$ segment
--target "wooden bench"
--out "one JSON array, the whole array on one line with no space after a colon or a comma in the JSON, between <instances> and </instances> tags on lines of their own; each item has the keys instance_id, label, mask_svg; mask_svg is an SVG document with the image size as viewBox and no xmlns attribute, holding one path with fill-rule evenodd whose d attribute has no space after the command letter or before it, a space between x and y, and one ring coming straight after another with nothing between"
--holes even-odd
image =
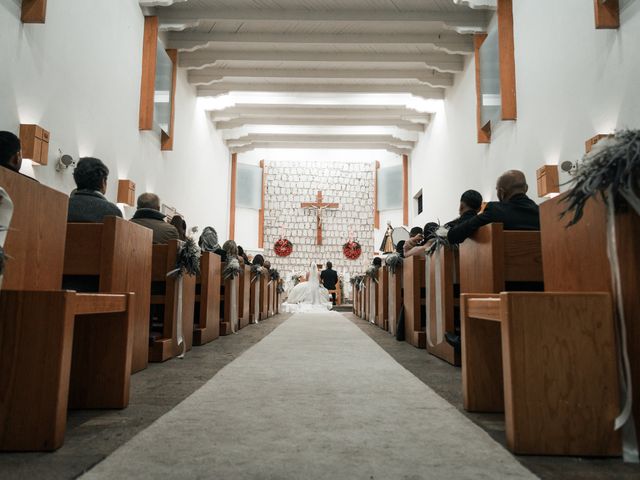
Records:
<instances>
[{"instance_id":1,"label":"wooden bench","mask_svg":"<svg viewBox=\"0 0 640 480\"><path fill-rule=\"evenodd\" d=\"M265 270L265 271L260 278L260 288L261 292L260 299L260 307L259 316L261 322L269 318L269 297L270 293L269 291L270 279L269 272Z\"/></svg>"},{"instance_id":2,"label":"wooden bench","mask_svg":"<svg viewBox=\"0 0 640 480\"><path fill-rule=\"evenodd\" d=\"M225 336L229 335L239 330L239 298L240 282L241 276L224 279L224 271L227 263L223 263L220 276L221 280L220 299L220 335Z\"/></svg>"},{"instance_id":3,"label":"wooden bench","mask_svg":"<svg viewBox=\"0 0 640 480\"><path fill-rule=\"evenodd\" d=\"M377 287L376 298L377 302L376 321L377 325L382 329L387 330L389 308L389 285L388 280L389 274L387 266L384 266L379 269L377 278L378 282L376 286Z\"/></svg>"},{"instance_id":4,"label":"wooden bench","mask_svg":"<svg viewBox=\"0 0 640 480\"><path fill-rule=\"evenodd\" d=\"M447 343L444 337L445 332L455 332L456 317L460 315L459 308L459 254L457 248L444 247L431 257L429 272L424 273L429 276L429 290L427 294L427 306L426 310L427 318L426 325L429 335L427 337L426 348L429 353L448 362L453 365L460 365L460 354L454 347ZM440 283L440 300L437 302L437 271L439 267ZM440 318L440 325L437 323Z\"/></svg>"},{"instance_id":5,"label":"wooden bench","mask_svg":"<svg viewBox=\"0 0 640 480\"><path fill-rule=\"evenodd\" d=\"M178 322L180 318L185 351L191 350L193 342L195 291L196 277L191 275L183 275L181 282L176 275L166 276L175 269L178 251L181 243L177 240L172 240L165 244L153 244L152 269L151 322L152 322L149 358L150 362L162 362L182 354L183 346L179 344L178 331ZM178 302L181 294L182 298L182 310L178 313Z\"/></svg>"},{"instance_id":6,"label":"wooden bench","mask_svg":"<svg viewBox=\"0 0 640 480\"><path fill-rule=\"evenodd\" d=\"M541 207L542 246L545 292L504 292L497 295L462 294L462 346L464 407L471 411L504 411L508 447L516 453L527 454L604 456L621 454L620 435L612 429L619 410L619 395L613 301L609 292L609 271L604 224L604 210L593 201L585 211L585 217L576 226L565 229L566 219L561 221L558 216L563 207L557 198L545 202ZM637 244L627 244L634 250Z\"/></svg>"},{"instance_id":7,"label":"wooden bench","mask_svg":"<svg viewBox=\"0 0 640 480\"><path fill-rule=\"evenodd\" d=\"M276 291L276 281L275 281L269 277L267 285L268 293L268 305L267 310L268 308L267 315L269 317L275 315Z\"/></svg>"},{"instance_id":8,"label":"wooden bench","mask_svg":"<svg viewBox=\"0 0 640 480\"><path fill-rule=\"evenodd\" d=\"M399 318L403 305L403 273L402 266L398 266L396 272L392 273L389 269L388 278L388 292L389 296L388 305L388 314L387 329L389 333L395 336Z\"/></svg>"},{"instance_id":9,"label":"wooden bench","mask_svg":"<svg viewBox=\"0 0 640 480\"><path fill-rule=\"evenodd\" d=\"M220 317L221 273L221 257L215 253L211 252L202 252L200 259L200 273L196 278L196 285L194 315L193 344L197 346L201 346L218 338L220 334Z\"/></svg>"},{"instance_id":10,"label":"wooden bench","mask_svg":"<svg viewBox=\"0 0 640 480\"><path fill-rule=\"evenodd\" d=\"M249 325L251 321L250 305L251 293L251 266L241 262L241 275L239 281L239 308L238 312L239 318L239 328L241 329Z\"/></svg>"},{"instance_id":11,"label":"wooden bench","mask_svg":"<svg viewBox=\"0 0 640 480\"><path fill-rule=\"evenodd\" d=\"M501 223L493 223L482 227L460 245L460 287L461 293L497 293L511 289L519 283L542 283L543 279L540 231L505 231Z\"/></svg>"},{"instance_id":12,"label":"wooden bench","mask_svg":"<svg viewBox=\"0 0 640 480\"><path fill-rule=\"evenodd\" d=\"M426 286L425 269L425 259L422 257L413 256L404 259L402 272L403 272L404 297L403 298L404 310L405 338L408 343L418 348L425 348L426 344L426 332L425 328L426 314L426 309L425 290Z\"/></svg>"},{"instance_id":13,"label":"wooden bench","mask_svg":"<svg viewBox=\"0 0 640 480\"><path fill-rule=\"evenodd\" d=\"M67 224L64 260L63 288L86 292L112 293L127 292L135 292L135 313L133 331L132 373L142 370L147 367L149 354L149 320L152 254L152 230L116 217L106 217L103 223L71 223Z\"/></svg>"},{"instance_id":14,"label":"wooden bench","mask_svg":"<svg viewBox=\"0 0 640 480\"><path fill-rule=\"evenodd\" d=\"M123 408L128 405L131 368L135 296L131 294L81 294L71 291L60 290L63 272L68 202L67 196L16 173L0 168L0 183L14 202L14 213L4 250L10 257L6 268L0 300L0 414L0 451L46 451L58 449L63 444L68 408Z\"/></svg>"},{"instance_id":15,"label":"wooden bench","mask_svg":"<svg viewBox=\"0 0 640 480\"><path fill-rule=\"evenodd\" d=\"M260 320L260 309L262 293L261 290L261 284L260 277L251 271L250 276L250 313L251 323L258 323Z\"/></svg>"}]
</instances>

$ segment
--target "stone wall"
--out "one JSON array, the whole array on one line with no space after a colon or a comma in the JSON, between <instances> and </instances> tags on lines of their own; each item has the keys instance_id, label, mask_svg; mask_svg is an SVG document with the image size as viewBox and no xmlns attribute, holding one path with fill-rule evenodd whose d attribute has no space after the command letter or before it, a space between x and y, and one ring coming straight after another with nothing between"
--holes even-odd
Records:
<instances>
[{"instance_id":1,"label":"stone wall","mask_svg":"<svg viewBox=\"0 0 640 480\"><path fill-rule=\"evenodd\" d=\"M374 249L373 241L374 177L375 162L323 162L302 160L298 161L269 161L265 162L266 182L264 245L265 255L287 280L293 272L307 272L310 262L323 263L329 260L333 263L334 269L346 279L353 275L364 272L373 255ZM323 212L323 246L316 246L316 216L314 211L305 211L300 204L304 202L316 202L317 191L322 191L325 203L339 203L339 208L332 212ZM345 258L341 246L348 240L350 231L354 232L354 237L362 246L364 254L356 261ZM281 234L294 244L293 253L284 259L275 255L273 247Z\"/></svg>"}]
</instances>

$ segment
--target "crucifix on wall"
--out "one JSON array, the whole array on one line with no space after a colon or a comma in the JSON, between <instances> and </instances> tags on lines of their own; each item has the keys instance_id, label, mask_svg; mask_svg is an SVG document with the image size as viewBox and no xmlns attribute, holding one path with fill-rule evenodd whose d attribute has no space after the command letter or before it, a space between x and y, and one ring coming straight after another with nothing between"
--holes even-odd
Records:
<instances>
[{"instance_id":1,"label":"crucifix on wall","mask_svg":"<svg viewBox=\"0 0 640 480\"><path fill-rule=\"evenodd\" d=\"M339 203L323 203L323 196L322 191L318 191L317 196L316 202L305 202L301 204L301 208L315 210L316 216L317 225L316 242L317 245L322 245L322 216L324 211L330 209L339 209Z\"/></svg>"}]
</instances>

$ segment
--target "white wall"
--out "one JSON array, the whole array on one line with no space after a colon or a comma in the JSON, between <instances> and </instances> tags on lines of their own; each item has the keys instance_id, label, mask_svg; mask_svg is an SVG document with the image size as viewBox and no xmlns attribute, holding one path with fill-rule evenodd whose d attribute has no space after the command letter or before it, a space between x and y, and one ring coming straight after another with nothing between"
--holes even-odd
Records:
<instances>
[{"instance_id":1,"label":"white wall","mask_svg":"<svg viewBox=\"0 0 640 480\"><path fill-rule=\"evenodd\" d=\"M74 188L71 170L60 174L53 169L59 149L73 156L95 156L103 160L111 170L107 196L115 202L118 178L128 178L136 183L136 192L153 191L165 202L184 214L189 225L214 225L221 231L227 231L228 212L229 152L196 99L194 88L187 83L185 71L179 71L176 98L176 126L173 152L161 152L158 133L138 131L138 118L144 17L136 1L129 0L49 2L45 25L23 25L20 21L20 0L0 0L0 63L3 67L0 77L0 129L18 132L20 123L36 123L52 132L48 167L24 165L23 172L34 176L43 183L68 193Z\"/></svg>"},{"instance_id":2,"label":"white wall","mask_svg":"<svg viewBox=\"0 0 640 480\"><path fill-rule=\"evenodd\" d=\"M401 156L382 150L299 149L257 149L244 153L238 154L238 162L255 165L259 164L260 160L279 161L302 159L316 161L320 164L343 161L347 160L356 162L379 161L382 167L396 165L401 163ZM257 251L258 239L258 210L236 209L236 227L235 240L249 251ZM386 221L391 220L394 226L400 226L402 222L402 210L394 210L381 213L381 230L374 230L374 244L377 248L380 244L386 228ZM310 202L315 194L311 188L310 195Z\"/></svg>"},{"instance_id":3,"label":"white wall","mask_svg":"<svg viewBox=\"0 0 640 480\"><path fill-rule=\"evenodd\" d=\"M598 133L609 133L618 128L640 128L640 56L637 49L640 44L640 1L622 0L621 26L619 30L595 30L593 3L580 0L540 0L535 2L519 0L514 2L514 21L518 118L517 122L503 122L493 131L491 145L476 144L475 64L472 57L467 61L464 72L458 75L454 86L449 89L444 104L419 142L411 157L411 197L423 187L425 209L421 216L412 216L412 223L419 225L436 218L444 222L456 217L459 196L465 189L475 188L488 199L495 199L495 180L504 171L511 168L522 169L527 176L531 197L537 200L535 170L544 164L557 164L565 160L575 161L584 155L584 141ZM563 174L561 181L568 180Z\"/></svg>"}]
</instances>

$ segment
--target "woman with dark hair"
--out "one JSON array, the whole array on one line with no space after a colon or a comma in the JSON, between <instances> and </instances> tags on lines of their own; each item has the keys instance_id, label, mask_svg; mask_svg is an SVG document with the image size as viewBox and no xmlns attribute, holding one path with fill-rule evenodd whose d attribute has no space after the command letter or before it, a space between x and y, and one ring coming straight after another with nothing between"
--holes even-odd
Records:
<instances>
[{"instance_id":1,"label":"woman with dark hair","mask_svg":"<svg viewBox=\"0 0 640 480\"><path fill-rule=\"evenodd\" d=\"M180 240L184 241L187 239L186 234L187 226L186 222L182 216L178 215L174 215L169 223L177 229Z\"/></svg>"},{"instance_id":2,"label":"woman with dark hair","mask_svg":"<svg viewBox=\"0 0 640 480\"><path fill-rule=\"evenodd\" d=\"M382 258L380 257L374 257L372 261L372 265L378 268L380 268L382 265Z\"/></svg>"},{"instance_id":3,"label":"woman with dark hair","mask_svg":"<svg viewBox=\"0 0 640 480\"><path fill-rule=\"evenodd\" d=\"M77 186L76 190L71 193L68 206L68 222L101 223L106 216L112 216L123 217L120 209L114 204L108 201L105 196L109 171L108 167L100 160L96 158L86 157L80 159L73 173L73 177Z\"/></svg>"},{"instance_id":4,"label":"woman with dark hair","mask_svg":"<svg viewBox=\"0 0 640 480\"><path fill-rule=\"evenodd\" d=\"M243 248L243 247L238 245L238 257L242 259L244 261L245 265L250 265L250 262L248 257Z\"/></svg>"},{"instance_id":5,"label":"woman with dark hair","mask_svg":"<svg viewBox=\"0 0 640 480\"><path fill-rule=\"evenodd\" d=\"M264 258L262 255L258 254L254 257L252 264L253 265L265 266L264 265Z\"/></svg>"}]
</instances>

